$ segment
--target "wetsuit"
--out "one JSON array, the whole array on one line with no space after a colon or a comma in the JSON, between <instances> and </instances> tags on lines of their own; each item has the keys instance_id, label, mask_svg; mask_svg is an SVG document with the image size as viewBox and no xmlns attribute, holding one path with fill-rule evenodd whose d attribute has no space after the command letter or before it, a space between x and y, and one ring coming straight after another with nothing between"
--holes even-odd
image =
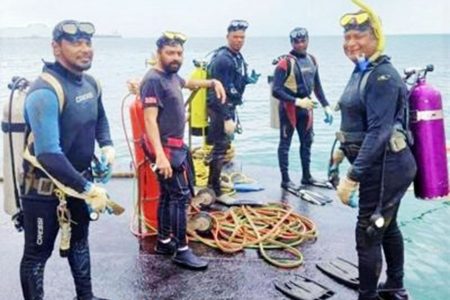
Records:
<instances>
[{"instance_id":1,"label":"wetsuit","mask_svg":"<svg viewBox=\"0 0 450 300\"><path fill-rule=\"evenodd\" d=\"M376 299L376 291L382 263L381 250L383 250L387 264L387 280L385 288L403 288L403 274L404 256L403 239L397 223L397 214L401 199L416 175L416 166L415 161L408 146L397 153L388 145L395 128L407 128L405 120L406 88L400 76L390 62L388 57L382 56L365 71L355 68L339 102L342 115L341 132L341 145L342 149L352 165L348 174L349 178L360 183L359 192L359 209L356 230L356 240L359 264L360 300L371 299ZM382 196L382 213L386 221L385 227L369 235L366 229L371 225L370 218L379 203L382 185L384 189ZM363 75L369 72L365 86L361 87Z\"/></svg>"},{"instance_id":2,"label":"wetsuit","mask_svg":"<svg viewBox=\"0 0 450 300\"><path fill-rule=\"evenodd\" d=\"M164 151L170 163L173 170L173 174L171 178L166 179L161 175L159 176L160 188L160 200L158 210L158 240L164 240L169 239L172 233L176 239L178 248L182 248L187 245L186 236L186 226L187 218L186 213L187 205L193 191L194 177L188 147L183 143L183 139L186 120L182 91L181 91L186 82L177 74L168 74L152 68L145 76L140 91L140 95L143 102L144 109L150 107L157 107L158 111L157 122ZM150 157L153 161L156 158Z\"/></svg>"},{"instance_id":3,"label":"wetsuit","mask_svg":"<svg viewBox=\"0 0 450 300\"><path fill-rule=\"evenodd\" d=\"M220 47L211 60L208 70L208 78L219 80L224 86L226 93L226 101L223 105L217 98L214 89L208 89L207 97L208 109L208 113L210 120L207 139L207 143L213 145L208 183L215 192L217 196L221 196L220 180L220 176L223 165L226 152L230 146L231 140L224 130L224 121L229 120L235 120L235 109L237 105L241 105L245 88L248 83L247 65L241 53L233 51L227 47Z\"/></svg>"},{"instance_id":4,"label":"wetsuit","mask_svg":"<svg viewBox=\"0 0 450 300\"><path fill-rule=\"evenodd\" d=\"M33 153L44 168L56 179L80 193L86 190L89 180L93 180L90 168L96 140L100 147L112 145L107 118L102 103L100 90L94 78L86 74L80 75L73 74L58 63L52 64L46 62L43 71L52 74L62 85L65 97L64 106L60 113L58 95L49 84L39 78L31 86L25 102L25 118L28 132L33 134L34 142L28 145L29 150ZM24 183L22 187L22 202L24 217L25 243L20 272L22 288L25 299L44 299L43 283L43 275L46 262L51 255L59 228L56 210L59 202L52 192L54 187L43 173L24 161ZM89 299L93 298L90 274L90 260L88 240L89 214L85 201L67 196L67 205L74 223L71 224L71 245L68 255L68 259L74 280L78 299Z\"/></svg>"},{"instance_id":5,"label":"wetsuit","mask_svg":"<svg viewBox=\"0 0 450 300\"><path fill-rule=\"evenodd\" d=\"M274 73L274 79L272 89L272 95L279 100L280 138L278 149L278 160L283 184L290 181L288 168L289 162L289 150L294 130L296 128L300 142L300 156L302 167L302 181L308 181L311 179L310 166L311 148L314 134L312 124L313 120L312 111L295 106L296 98L301 98L310 97L313 92L323 107L328 106L328 102L325 97L319 76L318 67L314 57L309 54L300 54L293 51L279 61ZM285 85L291 73L294 77L296 85L292 87ZM295 60L295 64L291 63Z\"/></svg>"}]
</instances>

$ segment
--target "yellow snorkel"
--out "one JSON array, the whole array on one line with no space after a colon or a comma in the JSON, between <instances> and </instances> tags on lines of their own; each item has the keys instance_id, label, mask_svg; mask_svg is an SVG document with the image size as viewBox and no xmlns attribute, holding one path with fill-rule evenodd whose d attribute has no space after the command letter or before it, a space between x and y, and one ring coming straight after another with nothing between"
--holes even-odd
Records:
<instances>
[{"instance_id":1,"label":"yellow snorkel","mask_svg":"<svg viewBox=\"0 0 450 300\"><path fill-rule=\"evenodd\" d=\"M385 46L385 39L382 28L380 19L376 14L373 9L366 4L361 0L352 0L352 2L358 6L369 15L373 28L373 30L374 34L378 41L376 52L370 57L367 60L371 62L374 61L383 53Z\"/></svg>"}]
</instances>

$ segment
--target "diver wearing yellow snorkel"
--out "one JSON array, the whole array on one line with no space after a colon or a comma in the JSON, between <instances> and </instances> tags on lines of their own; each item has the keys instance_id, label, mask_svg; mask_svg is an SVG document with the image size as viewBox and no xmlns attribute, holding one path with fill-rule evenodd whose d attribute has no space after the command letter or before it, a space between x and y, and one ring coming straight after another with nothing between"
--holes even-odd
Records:
<instances>
[{"instance_id":1,"label":"diver wearing yellow snorkel","mask_svg":"<svg viewBox=\"0 0 450 300\"><path fill-rule=\"evenodd\" d=\"M344 15L341 19L341 25L344 29L344 51L347 57L355 63L355 68L339 102L342 118L340 131L337 135L341 145L340 149L351 164L347 174L338 184L337 193L342 202L353 207L357 207L356 191L359 190L359 207L356 231L356 240L358 256L359 280L359 300L392 299L410 299L403 285L404 248L402 235L396 221L397 214L401 199L416 175L416 164L409 147L407 136L407 125L405 109L407 105L406 87L398 73L392 65L389 57L383 55L384 39L379 19L371 9L359 1L352 1L363 9L356 13ZM382 265L382 249L387 263L387 281L377 287Z\"/></svg>"}]
</instances>

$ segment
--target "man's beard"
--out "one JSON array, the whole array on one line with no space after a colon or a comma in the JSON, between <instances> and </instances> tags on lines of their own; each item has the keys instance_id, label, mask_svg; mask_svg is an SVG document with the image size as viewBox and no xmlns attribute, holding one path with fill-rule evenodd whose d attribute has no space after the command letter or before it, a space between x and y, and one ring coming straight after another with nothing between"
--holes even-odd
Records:
<instances>
[{"instance_id":1,"label":"man's beard","mask_svg":"<svg viewBox=\"0 0 450 300\"><path fill-rule=\"evenodd\" d=\"M181 66L181 63L176 62L172 62L168 64L163 66L165 72L169 74L177 73L179 70Z\"/></svg>"}]
</instances>

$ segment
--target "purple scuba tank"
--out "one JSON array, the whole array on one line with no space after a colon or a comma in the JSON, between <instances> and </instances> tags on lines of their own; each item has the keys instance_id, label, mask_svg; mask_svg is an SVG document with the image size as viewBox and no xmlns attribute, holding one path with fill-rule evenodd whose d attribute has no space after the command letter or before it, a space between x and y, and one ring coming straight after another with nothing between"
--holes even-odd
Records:
<instances>
[{"instance_id":1,"label":"purple scuba tank","mask_svg":"<svg viewBox=\"0 0 450 300\"><path fill-rule=\"evenodd\" d=\"M426 68L405 70L406 79L415 74L416 76L414 84L410 91L409 101L410 111L410 129L414 139L414 143L412 148L414 156L416 160L418 170L414 183L414 189L416 197L425 200L431 200L446 197L449 193L449 185L444 124L443 108L442 104L441 95L439 91L426 82L426 73L433 70L433 66L429 64Z\"/></svg>"}]
</instances>

